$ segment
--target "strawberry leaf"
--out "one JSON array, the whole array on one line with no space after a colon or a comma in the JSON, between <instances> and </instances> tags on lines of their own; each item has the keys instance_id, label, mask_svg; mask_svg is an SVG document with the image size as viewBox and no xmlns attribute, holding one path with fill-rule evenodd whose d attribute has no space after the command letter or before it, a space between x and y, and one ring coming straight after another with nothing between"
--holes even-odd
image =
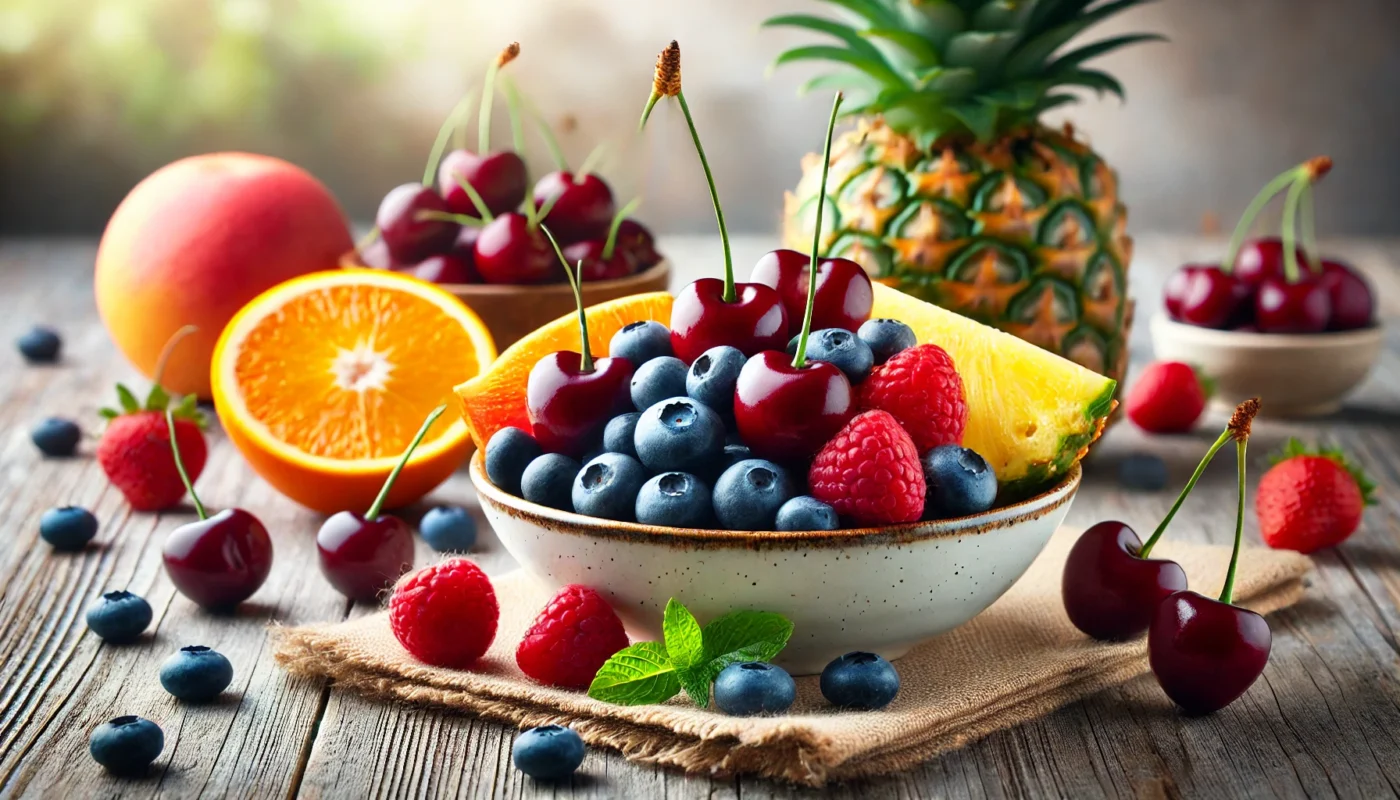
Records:
<instances>
[{"instance_id":1,"label":"strawberry leaf","mask_svg":"<svg viewBox=\"0 0 1400 800\"><path fill-rule=\"evenodd\" d=\"M170 395L158 384L153 384L147 396L144 408L149 411L162 411L166 410L170 403L171 399Z\"/></svg>"},{"instance_id":2,"label":"strawberry leaf","mask_svg":"<svg viewBox=\"0 0 1400 800\"><path fill-rule=\"evenodd\" d=\"M116 387L120 405L124 413L137 413L142 410L142 406L132 391L124 385L119 383Z\"/></svg>"},{"instance_id":3,"label":"strawberry leaf","mask_svg":"<svg viewBox=\"0 0 1400 800\"><path fill-rule=\"evenodd\" d=\"M1201 367L1193 366L1193 371L1202 389L1204 395L1207 400L1211 399L1215 395L1217 388L1217 382L1212 378L1205 374Z\"/></svg>"},{"instance_id":4,"label":"strawberry leaf","mask_svg":"<svg viewBox=\"0 0 1400 800\"><path fill-rule=\"evenodd\" d=\"M117 410L105 407L98 410L98 414L105 419L110 420L108 421L115 419L121 415Z\"/></svg>"}]
</instances>

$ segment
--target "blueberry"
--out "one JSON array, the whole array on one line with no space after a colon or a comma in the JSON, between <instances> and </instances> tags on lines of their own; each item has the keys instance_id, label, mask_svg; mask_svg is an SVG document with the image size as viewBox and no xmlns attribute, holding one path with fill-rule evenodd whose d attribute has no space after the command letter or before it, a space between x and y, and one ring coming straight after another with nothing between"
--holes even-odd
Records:
<instances>
[{"instance_id":1,"label":"blueberry","mask_svg":"<svg viewBox=\"0 0 1400 800\"><path fill-rule=\"evenodd\" d=\"M110 772L121 775L133 776L144 774L163 749L164 739L161 728L149 720L132 715L115 718L95 728L89 737L89 751L93 759Z\"/></svg>"},{"instance_id":2,"label":"blueberry","mask_svg":"<svg viewBox=\"0 0 1400 800\"><path fill-rule=\"evenodd\" d=\"M517 737L512 747L512 760L516 768L532 778L539 780L558 780L572 775L582 764L585 754L585 746L580 736L570 728L557 725L548 725L527 730Z\"/></svg>"},{"instance_id":3,"label":"blueberry","mask_svg":"<svg viewBox=\"0 0 1400 800\"><path fill-rule=\"evenodd\" d=\"M630 412L615 417L608 422L604 429L603 438L603 446L605 451L636 457L636 452L634 438L636 426L641 414L640 412Z\"/></svg>"},{"instance_id":4,"label":"blueberry","mask_svg":"<svg viewBox=\"0 0 1400 800\"><path fill-rule=\"evenodd\" d=\"M233 681L233 667L226 657L208 647L195 645L184 647L164 662L159 671L160 681L165 690L181 701L198 703L212 701Z\"/></svg>"},{"instance_id":5,"label":"blueberry","mask_svg":"<svg viewBox=\"0 0 1400 800\"><path fill-rule=\"evenodd\" d=\"M915 346L917 342L917 338L913 330L907 325L897 320L889 319L871 319L863 323L857 331L857 336L869 346L872 352L875 364L882 364L897 353Z\"/></svg>"},{"instance_id":6,"label":"blueberry","mask_svg":"<svg viewBox=\"0 0 1400 800\"><path fill-rule=\"evenodd\" d=\"M717 707L728 714L738 716L781 713L787 711L795 701L796 687L793 678L782 668L766 662L743 662L729 665L721 671L714 684L714 700Z\"/></svg>"},{"instance_id":7,"label":"blueberry","mask_svg":"<svg viewBox=\"0 0 1400 800\"><path fill-rule=\"evenodd\" d=\"M475 520L467 510L459 506L439 506L429 510L420 521L419 528L423 540L435 551L464 553L470 551L477 541L477 528Z\"/></svg>"},{"instance_id":8,"label":"blueberry","mask_svg":"<svg viewBox=\"0 0 1400 800\"><path fill-rule=\"evenodd\" d=\"M1134 453L1125 457L1119 464L1118 473L1119 483L1125 488L1133 490L1151 492L1159 491L1167 485L1169 478L1167 466L1164 460L1157 456L1149 453Z\"/></svg>"},{"instance_id":9,"label":"blueberry","mask_svg":"<svg viewBox=\"0 0 1400 800\"><path fill-rule=\"evenodd\" d=\"M893 701L900 688L899 675L891 663L881 656L872 653L855 651L841 656L831 662L823 671L820 678L820 688L823 695L828 701L839 707L863 710L876 710L884 707Z\"/></svg>"},{"instance_id":10,"label":"blueberry","mask_svg":"<svg viewBox=\"0 0 1400 800\"><path fill-rule=\"evenodd\" d=\"M76 423L70 420L58 418L48 418L36 425L31 432L31 439L41 452L48 456L65 457L73 455L81 438L81 431Z\"/></svg>"},{"instance_id":11,"label":"blueberry","mask_svg":"<svg viewBox=\"0 0 1400 800\"><path fill-rule=\"evenodd\" d=\"M573 511L572 488L574 480L582 468L579 462L561 454L549 453L535 458L525 469L521 479L521 496L528 501L560 510Z\"/></svg>"},{"instance_id":12,"label":"blueberry","mask_svg":"<svg viewBox=\"0 0 1400 800\"><path fill-rule=\"evenodd\" d=\"M712 516L712 492L707 484L694 475L680 472L668 472L652 477L643 484L636 497L635 506L635 518L639 523L685 528L704 528L710 523Z\"/></svg>"},{"instance_id":13,"label":"blueberry","mask_svg":"<svg viewBox=\"0 0 1400 800\"><path fill-rule=\"evenodd\" d=\"M615 333L609 343L608 357L621 357L626 359L637 369L654 358L673 356L670 333L667 327L656 321L640 321L626 325Z\"/></svg>"},{"instance_id":14,"label":"blueberry","mask_svg":"<svg viewBox=\"0 0 1400 800\"><path fill-rule=\"evenodd\" d=\"M488 441L485 451L485 470L490 481L504 492L521 497L522 476L527 466L542 454L542 449L530 434L518 427L505 427L493 434Z\"/></svg>"},{"instance_id":15,"label":"blueberry","mask_svg":"<svg viewBox=\"0 0 1400 800\"><path fill-rule=\"evenodd\" d=\"M49 363L57 360L62 346L62 341L58 333L50 328L36 325L17 339L16 345L23 357L30 363Z\"/></svg>"},{"instance_id":16,"label":"blueberry","mask_svg":"<svg viewBox=\"0 0 1400 800\"><path fill-rule=\"evenodd\" d=\"M686 376L685 394L709 407L726 418L732 416L735 388L739 374L747 360L742 351L730 346L718 346L705 351L692 364Z\"/></svg>"},{"instance_id":17,"label":"blueberry","mask_svg":"<svg viewBox=\"0 0 1400 800\"><path fill-rule=\"evenodd\" d=\"M674 397L682 397L686 395L687 368L684 362L671 356L665 356L652 359L636 369L630 384L631 398L636 409L646 409L659 402Z\"/></svg>"},{"instance_id":18,"label":"blueberry","mask_svg":"<svg viewBox=\"0 0 1400 800\"><path fill-rule=\"evenodd\" d=\"M838 328L829 328L812 333L808 341L806 358L831 363L843 372L852 384L860 383L868 377L874 365L874 356L870 346L850 331Z\"/></svg>"},{"instance_id":19,"label":"blueberry","mask_svg":"<svg viewBox=\"0 0 1400 800\"><path fill-rule=\"evenodd\" d=\"M680 471L695 474L704 472L718 461L724 447L725 429L723 422L716 412L698 401L684 397L676 397L656 403L644 410L635 430L634 441L639 460L653 472Z\"/></svg>"},{"instance_id":20,"label":"blueberry","mask_svg":"<svg viewBox=\"0 0 1400 800\"><path fill-rule=\"evenodd\" d=\"M39 526L40 536L56 550L65 551L79 551L95 536L99 526L97 518L88 510L72 506L48 509L41 515Z\"/></svg>"},{"instance_id":21,"label":"blueberry","mask_svg":"<svg viewBox=\"0 0 1400 800\"><path fill-rule=\"evenodd\" d=\"M962 517L981 513L991 508L996 498L998 486L995 474L984 458L972 450L955 445L942 445L931 450L922 457L921 462L927 487L927 491L923 518L928 520Z\"/></svg>"},{"instance_id":22,"label":"blueberry","mask_svg":"<svg viewBox=\"0 0 1400 800\"><path fill-rule=\"evenodd\" d=\"M572 501L575 512L589 516L629 522L635 518L636 498L643 484L647 479L647 472L641 463L629 456L616 453L605 453L588 462L577 475L572 484Z\"/></svg>"},{"instance_id":23,"label":"blueberry","mask_svg":"<svg viewBox=\"0 0 1400 800\"><path fill-rule=\"evenodd\" d=\"M153 620L153 611L147 600L127 591L106 592L90 605L86 612L86 623L89 629L106 642L117 644L134 642Z\"/></svg>"},{"instance_id":24,"label":"blueberry","mask_svg":"<svg viewBox=\"0 0 1400 800\"><path fill-rule=\"evenodd\" d=\"M838 516L831 506L810 496L802 495L790 499L779 508L775 519L776 531L826 531L839 529Z\"/></svg>"},{"instance_id":25,"label":"blueberry","mask_svg":"<svg viewBox=\"0 0 1400 800\"><path fill-rule=\"evenodd\" d=\"M723 527L730 530L765 531L773 530L776 514L783 504L793 496L792 484L786 470L774 463L759 459L749 459L735 464L724 471L714 486L714 508L716 516Z\"/></svg>"}]
</instances>

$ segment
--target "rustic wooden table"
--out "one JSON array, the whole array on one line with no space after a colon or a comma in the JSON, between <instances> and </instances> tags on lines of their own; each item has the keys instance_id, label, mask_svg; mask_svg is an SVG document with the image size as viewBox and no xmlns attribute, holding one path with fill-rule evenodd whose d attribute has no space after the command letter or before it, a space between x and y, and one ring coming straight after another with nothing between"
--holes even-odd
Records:
<instances>
[{"instance_id":1,"label":"rustic wooden table","mask_svg":"<svg viewBox=\"0 0 1400 800\"><path fill-rule=\"evenodd\" d=\"M610 752L592 751L576 779L562 786L534 784L510 766L512 730L465 716L367 701L322 682L290 678L273 663L267 627L335 620L372 611L346 602L316 573L313 537L319 518L284 499L250 472L227 441L215 433L200 492L211 505L252 508L278 536L274 574L234 618L210 616L176 593L159 565L162 537L191 513L133 514L91 458L90 440L75 460L42 459L28 440L30 424L47 415L68 415L96 434L98 406L110 402L114 380L134 377L107 338L94 313L90 281L92 241L5 241L0 248L0 578L0 796L366 796L791 797L810 793L763 781L692 776L631 764ZM1381 501L1348 544L1319 554L1306 601L1272 618L1275 650L1264 677L1240 702L1209 718L1180 717L1149 678L1141 678L887 779L830 788L832 796L869 798L1062 796L1377 797L1400 793L1400 449L1400 328L1392 328L1383 362L1340 415L1306 424L1260 423L1251 455L1253 482L1262 474L1268 453L1290 435L1343 446L1356 455L1382 485ZM1111 431L1092 458L1069 524L1119 517L1147 530L1158 521L1206 446L1214 420L1197 435L1148 440L1125 423ZM120 780L107 776L86 754L88 732L108 718L129 713L150 717L165 727L166 749L147 779ZM208 706L181 706L159 687L155 671L171 651L193 642L213 646L231 658L237 675L224 701ZM107 647L85 629L82 610L103 590L137 591L156 608L154 636L135 646ZM1233 463L1222 453L1174 525L1172 536L1226 544L1232 535ZM1144 309L1155 308L1162 273L1178 263L1222 249L1219 242L1147 237L1140 242L1133 287ZM79 554L56 554L38 538L38 516L49 507L72 503L92 508L103 522L96 542ZM1368 271L1380 286L1386 318L1400 317L1400 242L1355 241L1332 248ZM1129 493L1116 484L1116 463L1126 452L1155 451L1171 465L1172 489L1156 493ZM25 368L7 343L35 321L56 325L65 336L64 360L57 367ZM680 282L719 266L713 238L665 241ZM494 574L512 566L483 521L478 560ZM459 474L432 498L476 508L469 482ZM736 244L737 263L747 265L766 247L762 239L744 239ZM1133 339L1138 364L1150 354L1142 319ZM1252 513L1247 537L1258 542Z\"/></svg>"}]
</instances>

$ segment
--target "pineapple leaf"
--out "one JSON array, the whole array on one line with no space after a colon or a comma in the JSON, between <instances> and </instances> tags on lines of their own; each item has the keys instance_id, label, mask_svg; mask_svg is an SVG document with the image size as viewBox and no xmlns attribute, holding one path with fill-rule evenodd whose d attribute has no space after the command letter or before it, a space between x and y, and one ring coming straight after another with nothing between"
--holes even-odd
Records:
<instances>
[{"instance_id":1,"label":"pineapple leaf","mask_svg":"<svg viewBox=\"0 0 1400 800\"><path fill-rule=\"evenodd\" d=\"M969 31L955 36L949 43L945 52L945 64L954 67L969 67L980 73L987 73L1004 61L1007 55L1020 39L1020 33L1001 31L997 32Z\"/></svg>"},{"instance_id":2,"label":"pineapple leaf","mask_svg":"<svg viewBox=\"0 0 1400 800\"><path fill-rule=\"evenodd\" d=\"M790 49L779 55L772 64L770 69L798 61L811 60L846 64L870 76L884 85L907 86L907 81L891 69L882 58L871 58L842 48L831 46L807 46Z\"/></svg>"},{"instance_id":3,"label":"pineapple leaf","mask_svg":"<svg viewBox=\"0 0 1400 800\"><path fill-rule=\"evenodd\" d=\"M1109 38L1074 50L1057 59L1049 66L1048 71L1053 72L1065 68L1077 66L1088 60L1098 57L1121 47L1133 44L1154 41L1167 41L1166 37L1158 34L1133 34Z\"/></svg>"},{"instance_id":4,"label":"pineapple leaf","mask_svg":"<svg viewBox=\"0 0 1400 800\"><path fill-rule=\"evenodd\" d=\"M116 385L116 389L122 411L129 414L141 411L141 405L132 391L124 385L120 383Z\"/></svg>"},{"instance_id":5,"label":"pineapple leaf","mask_svg":"<svg viewBox=\"0 0 1400 800\"><path fill-rule=\"evenodd\" d=\"M1073 69L1052 76L1051 80L1055 85L1064 86L1081 86L1095 90L1100 96L1106 92L1114 94L1122 101L1125 96L1124 89L1119 81L1106 73L1097 70Z\"/></svg>"},{"instance_id":6,"label":"pineapple leaf","mask_svg":"<svg viewBox=\"0 0 1400 800\"><path fill-rule=\"evenodd\" d=\"M940 61L940 57L937 51L926 38L910 31L893 29L871 29L861 32L861 36L867 38L875 38L891 42L913 57L916 62L923 65L937 65Z\"/></svg>"},{"instance_id":7,"label":"pineapple leaf","mask_svg":"<svg viewBox=\"0 0 1400 800\"><path fill-rule=\"evenodd\" d=\"M798 90L799 97L815 91L836 90L851 90L864 92L873 97L881 91L882 84L865 73L850 71L843 71L816 76L803 83ZM848 114L847 110L843 107L843 115Z\"/></svg>"},{"instance_id":8,"label":"pineapple leaf","mask_svg":"<svg viewBox=\"0 0 1400 800\"><path fill-rule=\"evenodd\" d=\"M1067 21L1055 25L1044 32L1036 35L1017 48L1006 63L1006 74L1014 78L1029 76L1040 71L1053 53L1080 33L1110 16L1150 0L1117 0L1101 5L1089 12L1078 15L1078 11L1089 4L1073 0L1067 5L1079 7L1072 11Z\"/></svg>"},{"instance_id":9,"label":"pineapple leaf","mask_svg":"<svg viewBox=\"0 0 1400 800\"><path fill-rule=\"evenodd\" d=\"M1075 95L1062 93L1058 94L1048 95L1039 100L1031 110L1031 116L1037 116L1060 106L1079 102L1080 98Z\"/></svg>"},{"instance_id":10,"label":"pineapple leaf","mask_svg":"<svg viewBox=\"0 0 1400 800\"><path fill-rule=\"evenodd\" d=\"M972 16L972 24L977 30L992 31L1008 31L1023 30L1027 19L1034 9L1036 3L1013 0L994 0L981 6Z\"/></svg>"},{"instance_id":11,"label":"pineapple leaf","mask_svg":"<svg viewBox=\"0 0 1400 800\"><path fill-rule=\"evenodd\" d=\"M831 20L810 15L792 14L772 17L761 23L761 27L781 27L800 28L827 34L843 42L854 52L875 59L883 60L883 55L853 28Z\"/></svg>"},{"instance_id":12,"label":"pineapple leaf","mask_svg":"<svg viewBox=\"0 0 1400 800\"><path fill-rule=\"evenodd\" d=\"M967 18L970 13L963 4L946 0L923 0L919 3L906 0L891 0L895 6L895 17L890 24L875 25L871 27L904 29L929 40L937 51L942 52L953 37L967 29Z\"/></svg>"},{"instance_id":13,"label":"pineapple leaf","mask_svg":"<svg viewBox=\"0 0 1400 800\"><path fill-rule=\"evenodd\" d=\"M897 24L898 20L897 15L878 0L823 0L844 9L868 22L873 26L888 26Z\"/></svg>"},{"instance_id":14,"label":"pineapple leaf","mask_svg":"<svg viewBox=\"0 0 1400 800\"><path fill-rule=\"evenodd\" d=\"M1044 95L1045 87L1043 83L1027 82L1021 82L981 94L983 98L1000 106L1007 107L1019 111L1023 111L1035 108Z\"/></svg>"},{"instance_id":15,"label":"pineapple leaf","mask_svg":"<svg viewBox=\"0 0 1400 800\"><path fill-rule=\"evenodd\" d=\"M956 99L967 96L976 88L977 76L975 70L967 67L951 68L935 67L917 75L918 87L924 91L936 93L945 97Z\"/></svg>"},{"instance_id":16,"label":"pineapple leaf","mask_svg":"<svg viewBox=\"0 0 1400 800\"><path fill-rule=\"evenodd\" d=\"M947 112L952 115L965 125L980 141L987 141L993 138L995 134L997 115L997 106L974 99L965 102L950 104L947 108Z\"/></svg>"}]
</instances>

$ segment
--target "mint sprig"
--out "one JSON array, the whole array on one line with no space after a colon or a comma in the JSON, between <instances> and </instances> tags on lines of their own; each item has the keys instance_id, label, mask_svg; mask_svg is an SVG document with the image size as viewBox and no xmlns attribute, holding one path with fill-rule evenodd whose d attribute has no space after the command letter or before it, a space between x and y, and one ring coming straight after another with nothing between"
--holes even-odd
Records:
<instances>
[{"instance_id":1,"label":"mint sprig","mask_svg":"<svg viewBox=\"0 0 1400 800\"><path fill-rule=\"evenodd\" d=\"M641 705L665 702L684 690L691 701L701 708L708 707L711 684L723 669L734 663L771 660L784 649L793 631L793 623L778 613L743 610L730 612L702 627L693 615L675 598L668 600L663 616L663 643L645 642L631 645L610 658L597 673L588 691L591 698L621 705Z\"/></svg>"}]
</instances>

